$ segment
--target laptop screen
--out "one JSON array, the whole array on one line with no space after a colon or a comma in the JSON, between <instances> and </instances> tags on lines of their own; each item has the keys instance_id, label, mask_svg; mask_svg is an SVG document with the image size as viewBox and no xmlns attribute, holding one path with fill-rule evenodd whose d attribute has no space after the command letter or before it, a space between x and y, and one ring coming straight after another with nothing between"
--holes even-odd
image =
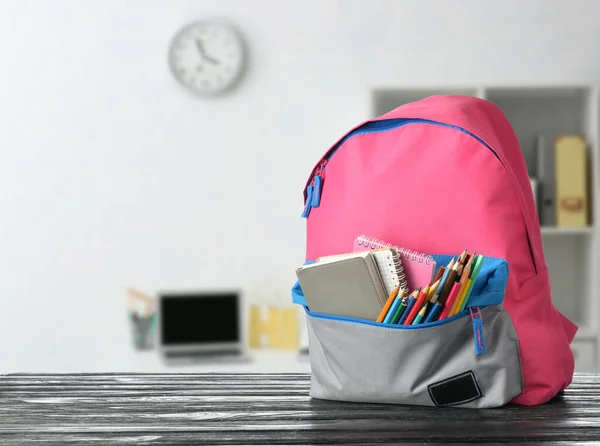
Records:
<instances>
[{"instance_id":1,"label":"laptop screen","mask_svg":"<svg viewBox=\"0 0 600 446\"><path fill-rule=\"evenodd\" d=\"M162 295L160 301L160 320L162 337L161 341L164 346L172 346L186 344L190 344L239 342L239 297L237 293L208 294L199 293L193 294Z\"/></svg>"}]
</instances>

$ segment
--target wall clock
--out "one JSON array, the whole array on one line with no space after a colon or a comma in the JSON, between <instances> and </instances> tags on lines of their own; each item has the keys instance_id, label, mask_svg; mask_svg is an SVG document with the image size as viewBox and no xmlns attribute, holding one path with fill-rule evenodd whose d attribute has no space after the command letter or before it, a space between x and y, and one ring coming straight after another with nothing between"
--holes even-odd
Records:
<instances>
[{"instance_id":1,"label":"wall clock","mask_svg":"<svg viewBox=\"0 0 600 446\"><path fill-rule=\"evenodd\" d=\"M171 71L178 81L199 95L210 96L220 94L232 89L242 77L245 67L245 46L240 34L230 25L218 22L195 22L186 26L179 31L172 41L169 50L169 63Z\"/></svg>"}]
</instances>

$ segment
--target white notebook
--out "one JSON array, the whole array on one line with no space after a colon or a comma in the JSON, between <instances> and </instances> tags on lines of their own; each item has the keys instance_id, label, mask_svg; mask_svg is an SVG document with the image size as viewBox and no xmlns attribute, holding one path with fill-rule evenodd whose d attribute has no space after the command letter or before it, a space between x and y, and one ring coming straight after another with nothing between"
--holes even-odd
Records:
<instances>
[{"instance_id":1,"label":"white notebook","mask_svg":"<svg viewBox=\"0 0 600 446\"><path fill-rule=\"evenodd\" d=\"M399 285L408 292L408 286L401 262L400 256L395 248L386 248L368 251L374 256L382 280L388 295ZM317 263L325 263L346 258L357 257L360 253L355 252L351 253L321 257L317 259Z\"/></svg>"}]
</instances>

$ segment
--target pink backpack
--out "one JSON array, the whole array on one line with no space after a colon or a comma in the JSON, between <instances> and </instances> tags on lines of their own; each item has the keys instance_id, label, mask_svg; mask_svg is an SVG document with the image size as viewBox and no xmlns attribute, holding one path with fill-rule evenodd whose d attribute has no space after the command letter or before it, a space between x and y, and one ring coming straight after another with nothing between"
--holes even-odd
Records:
<instances>
[{"instance_id":1,"label":"pink backpack","mask_svg":"<svg viewBox=\"0 0 600 446\"><path fill-rule=\"evenodd\" d=\"M507 260L509 272L504 300L504 309L511 319L518 338L522 376L521 391L511 402L530 406L547 402L571 383L575 361L569 346L578 328L553 306L538 217L523 155L515 134L501 110L492 103L478 98L457 96L435 96L402 106L384 115L358 125L334 144L321 159L311 173L305 191L305 208L303 216L307 218L307 239L306 260L310 261L322 256L349 252L357 235L366 234L419 252L455 255L468 248L484 255Z\"/></svg>"}]
</instances>

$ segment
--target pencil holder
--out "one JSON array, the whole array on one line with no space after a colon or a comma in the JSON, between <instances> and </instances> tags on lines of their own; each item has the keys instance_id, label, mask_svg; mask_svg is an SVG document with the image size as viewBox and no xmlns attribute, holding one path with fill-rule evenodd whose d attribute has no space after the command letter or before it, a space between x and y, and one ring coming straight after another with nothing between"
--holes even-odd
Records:
<instances>
[{"instance_id":1,"label":"pencil holder","mask_svg":"<svg viewBox=\"0 0 600 446\"><path fill-rule=\"evenodd\" d=\"M140 315L135 312L129 312L128 317L130 322L130 326L133 339L134 347L139 350L146 350L153 349L155 343L156 321L157 317L156 314L146 315Z\"/></svg>"},{"instance_id":2,"label":"pencil holder","mask_svg":"<svg viewBox=\"0 0 600 446\"><path fill-rule=\"evenodd\" d=\"M129 323L133 339L134 347L140 350L152 349L154 346L157 317L155 307L155 299L133 288L127 288L128 315Z\"/></svg>"}]
</instances>

